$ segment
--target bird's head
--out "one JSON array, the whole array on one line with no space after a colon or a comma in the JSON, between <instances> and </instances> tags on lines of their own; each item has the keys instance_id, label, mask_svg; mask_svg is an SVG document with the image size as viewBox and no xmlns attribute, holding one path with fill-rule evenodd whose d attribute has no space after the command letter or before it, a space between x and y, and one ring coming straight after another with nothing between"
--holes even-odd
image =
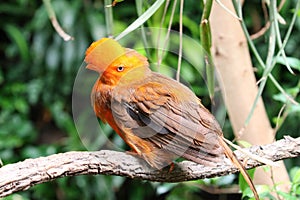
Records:
<instances>
[{"instance_id":1,"label":"bird's head","mask_svg":"<svg viewBox=\"0 0 300 200\"><path fill-rule=\"evenodd\" d=\"M110 38L104 38L92 43L86 52L85 62L87 63L87 68L91 70L97 71L100 75L102 80L107 83L112 84L116 84L126 74L133 74L125 78L130 80L132 75L136 78L140 77L140 75L136 74L140 71L141 74L143 70L133 70L136 69L148 69L149 64L146 57L145 57L134 50L122 47L119 43L114 40ZM133 71L137 73L128 73Z\"/></svg>"}]
</instances>

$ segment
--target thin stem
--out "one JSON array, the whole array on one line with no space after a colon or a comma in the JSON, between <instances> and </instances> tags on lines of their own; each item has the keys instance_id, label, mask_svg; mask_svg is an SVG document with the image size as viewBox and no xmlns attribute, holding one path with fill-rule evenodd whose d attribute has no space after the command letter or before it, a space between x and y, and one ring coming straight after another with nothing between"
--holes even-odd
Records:
<instances>
[{"instance_id":1,"label":"thin stem","mask_svg":"<svg viewBox=\"0 0 300 200\"><path fill-rule=\"evenodd\" d=\"M112 0L106 0L104 1L105 5L105 15L106 27L107 35L111 37L112 35L113 37L113 15L112 8L111 3L112 5Z\"/></svg>"},{"instance_id":2,"label":"thin stem","mask_svg":"<svg viewBox=\"0 0 300 200\"><path fill-rule=\"evenodd\" d=\"M278 5L278 10L279 12L282 8L286 1L287 0L281 0L279 6Z\"/></svg>"},{"instance_id":3,"label":"thin stem","mask_svg":"<svg viewBox=\"0 0 300 200\"><path fill-rule=\"evenodd\" d=\"M217 3L228 13L232 16L240 21L243 20L239 17L233 12L224 5L220 0L216 0Z\"/></svg>"},{"instance_id":4,"label":"thin stem","mask_svg":"<svg viewBox=\"0 0 300 200\"><path fill-rule=\"evenodd\" d=\"M166 49L168 42L170 34L172 24L174 15L175 13L177 2L177 0L174 0L173 3L172 12L171 10L171 15L168 27L167 35L166 35L163 48L161 52L161 56L160 56L162 59L164 52L165 48Z\"/></svg>"},{"instance_id":5,"label":"thin stem","mask_svg":"<svg viewBox=\"0 0 300 200\"><path fill-rule=\"evenodd\" d=\"M159 31L158 35L157 44L157 67L159 72L160 70L160 65L162 61L163 55L164 48L163 50L162 48L162 52L160 56L159 52L160 54L160 41L161 33L163 25L167 11L169 6L170 0L167 0L165 4L163 15L161 22ZM135 1L139 1L141 0L137 0ZM171 17L173 17L172 15Z\"/></svg>"},{"instance_id":6,"label":"thin stem","mask_svg":"<svg viewBox=\"0 0 300 200\"><path fill-rule=\"evenodd\" d=\"M52 25L56 31L59 35L61 37L66 41L73 40L74 38L65 32L62 28L58 22L54 11L50 2L50 0L43 0L43 2L46 8L49 18L51 21Z\"/></svg>"},{"instance_id":7,"label":"thin stem","mask_svg":"<svg viewBox=\"0 0 300 200\"><path fill-rule=\"evenodd\" d=\"M210 29L209 18L212 6L213 1L211 0L207 0L205 3L200 25L200 37L201 43L203 47L205 56L204 58L206 70L207 82L208 89L210 96L211 100L213 98L214 94L215 81L214 78L214 66L212 62L211 55L211 33Z\"/></svg>"},{"instance_id":8,"label":"thin stem","mask_svg":"<svg viewBox=\"0 0 300 200\"><path fill-rule=\"evenodd\" d=\"M142 23L141 28L142 41L145 48L144 48L146 52L147 57L149 58L151 57L150 54L148 47L147 49L148 45L148 44L145 31L144 25ZM134 1L136 2L136 8L138 16L141 16L142 15L142 11L143 1L138 0Z\"/></svg>"},{"instance_id":9,"label":"thin stem","mask_svg":"<svg viewBox=\"0 0 300 200\"><path fill-rule=\"evenodd\" d=\"M182 40L183 24L182 20L183 16L183 12L184 0L181 0L180 3L180 16L179 31L179 35L180 39L179 48L178 63L176 76L176 80L179 81L180 81L180 73L181 69L182 53Z\"/></svg>"},{"instance_id":10,"label":"thin stem","mask_svg":"<svg viewBox=\"0 0 300 200\"><path fill-rule=\"evenodd\" d=\"M275 11L273 6L270 6L269 10L270 14L270 28L269 41L269 45L267 57L266 62L266 67L264 72L263 77L266 77L267 80L267 77L272 70L273 69L272 62L275 52L276 43L275 26L276 4L276 0L270 0L271 3L269 4L275 4Z\"/></svg>"},{"instance_id":11,"label":"thin stem","mask_svg":"<svg viewBox=\"0 0 300 200\"><path fill-rule=\"evenodd\" d=\"M278 14L276 6L276 0L275 2L271 1L271 4L270 4L272 12L274 12L274 27L277 40L278 47L281 49L277 52L281 54L283 58L287 68L290 72L291 74L295 74L294 73L291 68L287 60L286 55L284 49L283 47L282 49L282 43L280 31L278 21ZM273 61L275 61L274 58ZM275 62L274 65L275 67Z\"/></svg>"},{"instance_id":12,"label":"thin stem","mask_svg":"<svg viewBox=\"0 0 300 200\"><path fill-rule=\"evenodd\" d=\"M284 111L288 109L284 109L287 107L287 104L283 104L283 105L280 110L277 116L276 123L274 130L274 137L275 135L279 129L285 119L287 115L288 114ZM281 117L282 121L281 122L280 119ZM279 124L279 120L280 122Z\"/></svg>"}]
</instances>

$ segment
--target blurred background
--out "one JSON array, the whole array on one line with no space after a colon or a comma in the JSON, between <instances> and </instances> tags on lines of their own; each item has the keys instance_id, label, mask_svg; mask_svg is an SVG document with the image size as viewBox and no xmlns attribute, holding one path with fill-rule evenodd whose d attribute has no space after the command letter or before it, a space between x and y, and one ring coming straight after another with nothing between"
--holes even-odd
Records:
<instances>
[{"instance_id":1,"label":"blurred background","mask_svg":"<svg viewBox=\"0 0 300 200\"><path fill-rule=\"evenodd\" d=\"M137 4L133 1L123 1L116 4L113 8L113 32L108 30L106 21L104 0L52 0L51 3L59 23L66 32L75 38L70 41L64 41L56 32L52 26L43 1L35 0L7 0L0 3L0 122L0 158L4 165L32 158L70 151L87 150L82 143L75 127L72 115L72 92L76 75L83 62L85 50L92 42L110 34L116 35L122 31L138 18ZM164 183L155 183L114 176L82 176L61 178L53 181L35 186L26 191L15 194L3 199L124 199L240 199L241 195L233 195L221 194L221 190L215 194L210 194L201 189L206 188L227 188L237 183L237 176L233 175L213 179L174 184ZM271 72L285 90L296 97L299 93L300 47L300 20L297 19L291 35L285 49L287 56L292 58L291 62L296 75L292 75L279 63ZM199 25L203 8L202 1L185 1L183 21L184 33L199 42ZM300 136L300 107L292 106L280 118L279 128L276 136L279 140L284 135ZM274 128L278 124L278 114L285 100L271 82L267 82L263 97L269 118ZM265 20L261 1L255 0L245 2L244 17L250 33L256 33L264 26ZM187 63L183 63L182 72L182 77L187 80L197 95L202 98L205 105L209 107L210 101L207 89L202 87L194 72L186 67ZM287 25L281 25L280 30L285 33L291 20L297 0L286 1L280 12ZM253 41L262 57L266 58L268 37L264 35ZM163 14L163 5L144 25L151 27L160 27ZM288 171L292 174L296 172L300 163L299 159L290 159L285 161ZM104 127L107 135L125 149L127 148L109 127ZM223 129L226 137L231 140L233 136L228 118L226 118ZM142 12L148 9L155 1L149 0L142 2ZM169 56L165 62L173 64L176 70L177 56ZM171 29L178 30L179 15L175 15ZM167 27L171 12L166 13L166 20L162 27ZM255 67L256 77L261 77L263 70ZM257 60L253 58L253 66L258 66ZM180 12L178 4L175 12ZM227 194L231 190L225 190ZM298 19L300 14L298 9Z\"/></svg>"}]
</instances>

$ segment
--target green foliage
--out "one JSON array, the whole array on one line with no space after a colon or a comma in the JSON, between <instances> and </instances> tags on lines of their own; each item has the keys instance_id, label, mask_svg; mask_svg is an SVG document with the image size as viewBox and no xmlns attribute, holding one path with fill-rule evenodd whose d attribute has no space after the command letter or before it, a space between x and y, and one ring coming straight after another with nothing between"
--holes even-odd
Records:
<instances>
[{"instance_id":1,"label":"green foliage","mask_svg":"<svg viewBox=\"0 0 300 200\"><path fill-rule=\"evenodd\" d=\"M299 199L300 195L300 169L299 167L295 167L290 170L291 183L291 187L289 192L284 192L279 189L281 183L277 183L272 187L265 185L259 185L257 186L257 190L261 199L266 199L275 200L280 199L291 200L295 200ZM242 190L243 194L242 198L244 199L248 199L253 200L253 194L249 187L245 187L245 188L246 189Z\"/></svg>"},{"instance_id":2,"label":"green foliage","mask_svg":"<svg viewBox=\"0 0 300 200\"><path fill-rule=\"evenodd\" d=\"M145 18L139 18L139 23L130 26L135 29L145 21L144 26L151 26L160 27L163 16L163 7L150 7L155 1L141 1L140 7L136 8L135 1L119 1L113 8L113 19L112 24L106 24L105 8L103 1L62 0L54 0L50 1L59 22L64 30L76 39L66 42L55 32L52 26L45 6L42 1L34 0L9 0L0 2L1 19L0 24L0 53L1 57L0 64L0 163L7 164L16 162L29 158L33 158L73 150L85 150L76 131L71 113L73 84L78 70L83 61L85 50L91 42L107 35L111 31L114 36L123 31L142 14L147 11ZM63 178L55 181L38 185L26 191L14 194L4 199L89 199L153 199L157 198L166 199L198 199L204 196L198 186L200 184L222 188L236 182L234 175L198 181L191 183L172 184L164 183L153 183L128 179L112 176L83 176ZM263 95L268 114L274 126L278 125L278 138L285 134L299 137L300 105L291 104L287 99L269 80L265 87ZM287 61L282 57L276 58L272 74L284 90L299 102L299 91L300 51L298 50L300 42L300 24L298 19L286 45L285 52L287 56ZM193 63L182 61L182 79L187 81L205 105L209 105L210 100L207 89L203 87L204 81L197 76L203 67L199 61L198 50L187 40L183 45L184 56ZM258 190L262 198L276 199L270 192L274 192L284 199L295 199L300 197L300 170L291 166L300 165L299 160L289 160L288 165L292 179L292 185L290 193L284 193L276 188L271 188L259 185ZM201 19L202 5L196 1L185 1L183 21L184 33L199 42L199 23ZM261 6L261 1L245 1L244 21L251 33L256 32L264 23L262 10L256 8ZM280 12L281 17L286 21L287 25L279 24L281 34L286 33L291 22L296 1L287 1ZM253 42L261 58L267 59L268 33ZM178 56L171 54L166 54L163 62L176 68ZM258 79L265 73L260 66L255 55L253 61ZM240 180L240 186L245 198L251 197L251 192L244 182ZM178 30L179 16L175 14L172 26L172 30ZM162 26L167 27L172 13L168 11ZM224 128L226 133L231 133L230 121L226 119ZM296 75L291 75L284 66L287 62L294 71ZM283 104L286 105L283 115L277 116ZM124 145L118 137L111 139L119 145ZM155 59L156 53L150 52L150 59ZM107 132L111 130L106 125L103 129ZM99 146L105 143L98 138ZM192 65L199 67L198 69L190 67ZM172 70L165 73L173 74ZM156 12L151 17L151 11ZM175 13L179 10L177 5Z\"/></svg>"},{"instance_id":3,"label":"green foliage","mask_svg":"<svg viewBox=\"0 0 300 200\"><path fill-rule=\"evenodd\" d=\"M246 181L242 175L243 174L239 174L239 182L240 190L242 191L243 195L243 197L251 195L252 197L253 195L253 194L249 186ZM253 179L255 170L255 167L254 169L248 170L247 171L251 179ZM248 193L250 190L250 194Z\"/></svg>"},{"instance_id":4,"label":"green foliage","mask_svg":"<svg viewBox=\"0 0 300 200\"><path fill-rule=\"evenodd\" d=\"M78 69L82 64L85 50L91 41L95 40L105 35L104 16L98 11L103 6L90 3L82 4L82 0L68 1L51 1L59 21L65 30L75 37L75 41L64 42L54 30L49 19L44 5L39 1L5 1L0 3L1 20L0 29L2 36L0 45L2 58L0 65L0 158L4 164L17 162L25 159L48 155L71 150L84 150L75 128L71 112L72 102L71 98L74 80ZM104 197L109 200L114 198L112 191L114 177L79 176L79 177L65 178L36 186L28 191L12 195L4 199L77 199L79 195L84 199L90 199Z\"/></svg>"}]
</instances>

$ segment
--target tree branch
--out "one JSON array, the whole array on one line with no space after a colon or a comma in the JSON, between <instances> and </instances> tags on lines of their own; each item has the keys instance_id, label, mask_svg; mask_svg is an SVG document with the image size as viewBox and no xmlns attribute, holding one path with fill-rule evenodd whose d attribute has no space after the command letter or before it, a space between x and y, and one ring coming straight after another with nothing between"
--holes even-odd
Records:
<instances>
[{"instance_id":1,"label":"tree branch","mask_svg":"<svg viewBox=\"0 0 300 200\"><path fill-rule=\"evenodd\" d=\"M118 152L107 150L103 150L96 152L71 152L56 154L50 156L31 159L16 163L3 166L0 170L0 198L15 192L28 189L37 184L50 181L60 177L80 175L91 175L96 174L115 175L146 180L162 182L177 182L221 176L237 172L238 170L228 162L219 163L218 166L211 167L201 165L188 161L183 161L176 164L174 170L169 173L169 169L160 170L155 170L150 167L142 160L137 157L122 152ZM259 146L253 146L248 150L252 153L271 160L276 161L288 158L296 157L300 155L300 137L295 139L290 137L286 137L269 145ZM240 161L247 160L245 167L248 169L263 165L255 160L248 159L238 151L235 152Z\"/></svg>"}]
</instances>

